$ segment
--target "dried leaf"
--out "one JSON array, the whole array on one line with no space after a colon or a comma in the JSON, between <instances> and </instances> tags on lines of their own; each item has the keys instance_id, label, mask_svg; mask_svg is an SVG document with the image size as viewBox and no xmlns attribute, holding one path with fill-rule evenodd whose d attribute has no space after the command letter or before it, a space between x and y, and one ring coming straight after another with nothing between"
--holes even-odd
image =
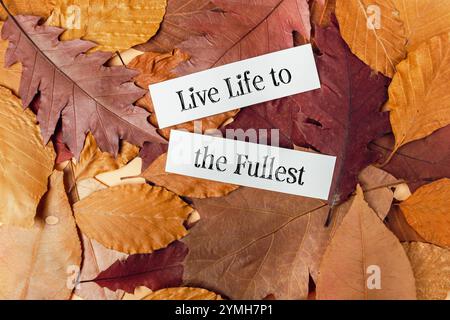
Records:
<instances>
[{"instance_id":1,"label":"dried leaf","mask_svg":"<svg viewBox=\"0 0 450 320\"><path fill-rule=\"evenodd\" d=\"M142 158L137 157L128 164L121 168L114 171L107 172L99 174L95 178L102 183L110 187L125 184L141 184L145 183L145 179L140 177L142 170Z\"/></svg>"},{"instance_id":2,"label":"dried leaf","mask_svg":"<svg viewBox=\"0 0 450 320\"><path fill-rule=\"evenodd\" d=\"M273 293L278 299L306 299L308 294L309 274L316 275L320 259L328 240L330 228L324 227L329 209L325 203L318 200L247 188L241 188L225 197L194 200L194 206L199 212L202 218L190 231L189 235L183 240L188 246L190 250L185 263L184 283L188 285L204 287L220 292L232 299L261 299Z\"/></svg>"},{"instance_id":3,"label":"dried leaf","mask_svg":"<svg viewBox=\"0 0 450 320\"><path fill-rule=\"evenodd\" d=\"M163 189L142 184L143 185L121 185L96 192L75 204L74 208L77 224L83 233L92 239L96 240L107 248L130 254L143 253L148 253L165 247L172 242L185 236L187 232L183 225L188 216L192 212L192 208L172 193Z\"/></svg>"},{"instance_id":4,"label":"dried leaf","mask_svg":"<svg viewBox=\"0 0 450 320\"><path fill-rule=\"evenodd\" d=\"M37 116L45 142L53 135L57 123L62 115L64 141L76 157L81 153L87 131L92 132L101 150L117 155L119 147L119 138L124 139L140 147L146 141L165 143L163 139L157 134L156 129L148 123L147 118L149 114L142 109L132 106L133 102L145 93L130 81L135 76L135 72L124 67L104 67L103 65L112 55L101 51L87 55L82 52L94 47L94 43L78 40L61 42L57 39L63 29L38 25L39 17L25 16L16 16L16 21L10 18L3 26L2 35L4 39L8 39L10 43L6 56L6 61L8 66L18 61L22 62L24 68L21 85L19 91L24 105L28 107L39 89L42 103ZM16 23L20 24L24 31L20 29Z\"/></svg>"},{"instance_id":5,"label":"dried leaf","mask_svg":"<svg viewBox=\"0 0 450 320\"><path fill-rule=\"evenodd\" d=\"M407 223L406 219L401 211L398 206L394 206L389 213L386 219L386 224L389 229L393 232L400 241L405 242L415 241L420 242L427 242Z\"/></svg>"},{"instance_id":6,"label":"dried leaf","mask_svg":"<svg viewBox=\"0 0 450 320\"><path fill-rule=\"evenodd\" d=\"M142 158L143 162L143 167L141 168L147 168L161 155L167 152L168 150L168 146L167 144L163 144L151 143L146 142L141 150L139 156Z\"/></svg>"},{"instance_id":7,"label":"dried leaf","mask_svg":"<svg viewBox=\"0 0 450 320\"><path fill-rule=\"evenodd\" d=\"M152 163L152 165L141 174L145 179L165 188L181 196L193 198L199 198L222 197L237 189L238 186L206 180L189 177L165 172L165 168L167 159L167 153L162 155Z\"/></svg>"},{"instance_id":8,"label":"dried leaf","mask_svg":"<svg viewBox=\"0 0 450 320\"><path fill-rule=\"evenodd\" d=\"M450 247L450 179L443 179L419 188L407 201L400 203L400 208L409 224L428 242L438 245Z\"/></svg>"},{"instance_id":9,"label":"dried leaf","mask_svg":"<svg viewBox=\"0 0 450 320\"><path fill-rule=\"evenodd\" d=\"M411 262L416 280L418 300L445 300L450 289L450 251L430 244L422 243L405 243L403 246Z\"/></svg>"},{"instance_id":10,"label":"dried leaf","mask_svg":"<svg viewBox=\"0 0 450 320\"><path fill-rule=\"evenodd\" d=\"M0 226L0 241L2 245L0 252L0 299L31 299L35 300L46 299L69 299L73 289L67 286L72 275L75 281L81 260L81 249L73 216L64 189L62 173L55 171L50 178L50 187L48 192L41 202L38 211L34 227L30 229L25 229L9 226Z\"/></svg>"},{"instance_id":11,"label":"dried leaf","mask_svg":"<svg viewBox=\"0 0 450 320\"><path fill-rule=\"evenodd\" d=\"M146 296L143 300L223 300L221 296L213 292L203 289L197 288L179 287L177 288L169 288L160 290L152 293Z\"/></svg>"},{"instance_id":12,"label":"dried leaf","mask_svg":"<svg viewBox=\"0 0 450 320\"><path fill-rule=\"evenodd\" d=\"M335 11L336 4L336 0L312 0L310 5L311 9L311 19L314 24L323 27L328 27L331 23L331 16Z\"/></svg>"},{"instance_id":13,"label":"dried leaf","mask_svg":"<svg viewBox=\"0 0 450 320\"><path fill-rule=\"evenodd\" d=\"M336 7L336 15L338 19L342 35L354 54L377 71L382 73L387 76L392 78L396 70L396 65L406 57L406 48L407 39L404 24L400 17L393 0L337 0Z\"/></svg>"},{"instance_id":14,"label":"dried leaf","mask_svg":"<svg viewBox=\"0 0 450 320\"><path fill-rule=\"evenodd\" d=\"M306 0L260 0L249 2L245 0L228 1L224 0L212 0L221 10L211 10L195 16L187 22L186 28L202 34L199 37L192 37L177 47L191 56L191 60L178 68L177 74L182 75L199 71L272 52L294 47L294 33L307 41L310 37L309 7Z\"/></svg>"},{"instance_id":15,"label":"dried leaf","mask_svg":"<svg viewBox=\"0 0 450 320\"><path fill-rule=\"evenodd\" d=\"M157 34L148 42L137 46L136 49L143 51L149 51L162 53L171 51L175 47L182 42L193 36L199 36L201 33L195 32L192 28L188 28L184 25L193 17L207 10L214 9L216 6L212 4L210 0L193 0L189 1L183 0L168 0L166 13Z\"/></svg>"},{"instance_id":16,"label":"dried leaf","mask_svg":"<svg viewBox=\"0 0 450 320\"><path fill-rule=\"evenodd\" d=\"M0 139L1 143L0 152L0 204L0 223L25 227L32 227L39 201L47 190L48 177L52 174L54 160L54 153L51 145L44 148L35 117L31 111L23 111L20 100L13 95L10 90L0 87Z\"/></svg>"},{"instance_id":17,"label":"dried leaf","mask_svg":"<svg viewBox=\"0 0 450 320\"><path fill-rule=\"evenodd\" d=\"M55 8L48 20L46 24L67 29L62 35L62 40L71 40L81 38L86 40L90 40L100 45L94 49L109 51L125 50L135 45L148 41L158 30L165 13L166 4L166 0L110 0L106 1L100 0L56 0Z\"/></svg>"},{"instance_id":18,"label":"dried leaf","mask_svg":"<svg viewBox=\"0 0 450 320\"><path fill-rule=\"evenodd\" d=\"M129 293L133 293L138 286L145 286L155 291L163 288L174 287L180 285L182 281L183 269L182 263L189 249L182 243L177 241L173 243L164 249L156 251L150 254L143 254L131 255L125 261L118 260L107 269L97 275L94 281L102 287L106 287L114 291L119 289L124 290Z\"/></svg>"},{"instance_id":19,"label":"dried leaf","mask_svg":"<svg viewBox=\"0 0 450 320\"><path fill-rule=\"evenodd\" d=\"M390 112L391 122L396 141L394 148L394 152L407 143L427 137L437 130L450 124L450 92L445 88L450 79L450 73L446 72L450 59L450 34L445 34L434 38L423 44L415 51L409 54L407 59L397 66L397 72L389 88L389 100L386 107Z\"/></svg>"},{"instance_id":20,"label":"dried leaf","mask_svg":"<svg viewBox=\"0 0 450 320\"><path fill-rule=\"evenodd\" d=\"M4 68L5 62L4 58L6 50L8 46L8 42L0 39L0 85L9 89L12 90L15 95L18 96L19 87L22 70L22 66L19 63L15 64L9 68ZM0 31L3 27L4 23L0 20Z\"/></svg>"},{"instance_id":21,"label":"dried leaf","mask_svg":"<svg viewBox=\"0 0 450 320\"><path fill-rule=\"evenodd\" d=\"M39 16L48 17L55 6L57 0L35 0L31 1L27 0L4 0L3 2L12 14L19 15L17 14L26 15L32 15ZM5 20L8 16L4 10L0 5L0 20Z\"/></svg>"},{"instance_id":22,"label":"dried leaf","mask_svg":"<svg viewBox=\"0 0 450 320\"><path fill-rule=\"evenodd\" d=\"M325 253L321 265L316 289L318 300L337 299L335 300L350 299L378 300L388 299L416 299L416 292L414 276L407 257L400 243L390 231L385 227L380 219L364 200L362 189L358 187L357 194L351 201L352 203L347 214L338 228ZM376 277L380 277L378 282Z\"/></svg>"}]
</instances>

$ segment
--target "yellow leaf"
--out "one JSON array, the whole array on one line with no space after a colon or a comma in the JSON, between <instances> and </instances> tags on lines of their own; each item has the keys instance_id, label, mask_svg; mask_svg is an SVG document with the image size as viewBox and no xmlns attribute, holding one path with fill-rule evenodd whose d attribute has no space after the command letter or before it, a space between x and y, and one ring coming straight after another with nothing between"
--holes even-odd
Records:
<instances>
[{"instance_id":1,"label":"yellow leaf","mask_svg":"<svg viewBox=\"0 0 450 320\"><path fill-rule=\"evenodd\" d=\"M43 199L39 207L35 225L30 229L8 226L0 226L0 299L70 299L74 283L77 278L81 261L81 247L71 209L63 186L63 173L55 171L51 177L49 191ZM48 221L53 221L49 225Z\"/></svg>"},{"instance_id":2,"label":"yellow leaf","mask_svg":"<svg viewBox=\"0 0 450 320\"><path fill-rule=\"evenodd\" d=\"M401 18L404 22L405 29L408 40L407 47L407 51L410 52L414 50L422 43L437 35L450 32L450 1L444 0L437 1L435 0L393 0L395 5L399 12Z\"/></svg>"},{"instance_id":3,"label":"yellow leaf","mask_svg":"<svg viewBox=\"0 0 450 320\"><path fill-rule=\"evenodd\" d=\"M12 66L8 68L4 68L5 62L4 58L6 50L8 46L8 41L4 40L3 41L0 36L0 85L12 90L15 95L18 96L20 82L22 70L21 64L17 63ZM0 33L4 23L0 20Z\"/></svg>"},{"instance_id":4,"label":"yellow leaf","mask_svg":"<svg viewBox=\"0 0 450 320\"><path fill-rule=\"evenodd\" d=\"M145 179L139 177L142 171L142 159L139 157L137 157L128 164L121 168L114 171L107 172L97 175L95 178L102 183L110 187L125 184L141 184L145 183Z\"/></svg>"},{"instance_id":5,"label":"yellow leaf","mask_svg":"<svg viewBox=\"0 0 450 320\"><path fill-rule=\"evenodd\" d=\"M406 36L403 24L392 0L337 0L336 7L336 14L339 24L342 36L349 46L352 52L359 58L374 69L390 77L394 75L396 65L406 57Z\"/></svg>"},{"instance_id":6,"label":"yellow leaf","mask_svg":"<svg viewBox=\"0 0 450 320\"><path fill-rule=\"evenodd\" d=\"M26 227L31 227L34 222L34 218L39 200L47 190L48 177L52 174L55 154L51 145L44 147L34 114L30 110L23 111L20 100L13 95L10 90L0 87L0 204L0 223Z\"/></svg>"},{"instance_id":7,"label":"yellow leaf","mask_svg":"<svg viewBox=\"0 0 450 320\"><path fill-rule=\"evenodd\" d=\"M223 300L220 295L216 294L213 292L204 289L196 288L182 287L177 288L170 288L159 290L150 294L146 296L143 300Z\"/></svg>"},{"instance_id":8,"label":"yellow leaf","mask_svg":"<svg viewBox=\"0 0 450 320\"><path fill-rule=\"evenodd\" d=\"M427 241L437 245L450 247L450 179L443 179L424 186L420 188L410 197L404 202L399 205L409 225L421 236Z\"/></svg>"},{"instance_id":9,"label":"yellow leaf","mask_svg":"<svg viewBox=\"0 0 450 320\"><path fill-rule=\"evenodd\" d=\"M12 14L16 15L20 14L21 15L33 15L37 16L48 17L55 5L56 0L4 0L5 5ZM0 20L5 20L7 17L7 15L3 8L0 5Z\"/></svg>"},{"instance_id":10,"label":"yellow leaf","mask_svg":"<svg viewBox=\"0 0 450 320\"><path fill-rule=\"evenodd\" d=\"M146 179L160 186L162 186L179 195L194 198L199 198L222 197L237 189L238 186L216 182L208 180L194 178L170 173L166 173L165 169L167 158L167 154L163 154L152 163L148 169L143 172L142 176Z\"/></svg>"},{"instance_id":11,"label":"yellow leaf","mask_svg":"<svg viewBox=\"0 0 450 320\"><path fill-rule=\"evenodd\" d=\"M148 41L158 30L165 13L166 4L166 0L110 0L106 1L102 0L56 0L56 4L55 9L47 21L47 25L62 27L67 29L62 36L62 40L69 40L81 38L86 40L90 40L100 45L94 50L112 51L112 52L129 49L135 45Z\"/></svg>"},{"instance_id":12,"label":"yellow leaf","mask_svg":"<svg viewBox=\"0 0 450 320\"><path fill-rule=\"evenodd\" d=\"M95 240L107 248L130 254L143 253L148 253L165 247L172 242L185 236L187 232L183 224L193 209L174 194L161 188L150 186L146 184L140 185L122 185L99 191L78 202L74 206L76 221L82 232L90 238Z\"/></svg>"},{"instance_id":13,"label":"yellow leaf","mask_svg":"<svg viewBox=\"0 0 450 320\"><path fill-rule=\"evenodd\" d=\"M391 122L396 141L394 152L407 143L427 137L435 131L450 124L450 92L447 87L450 80L449 64L450 60L450 34L446 34L432 38L423 44L415 51L409 54L407 59L397 66L397 72L389 88L389 100L386 107L390 112Z\"/></svg>"},{"instance_id":14,"label":"yellow leaf","mask_svg":"<svg viewBox=\"0 0 450 320\"><path fill-rule=\"evenodd\" d=\"M416 279L417 292L419 300L445 300L449 291L450 293L450 251L430 244L413 242L403 244L405 250L410 260Z\"/></svg>"}]
</instances>

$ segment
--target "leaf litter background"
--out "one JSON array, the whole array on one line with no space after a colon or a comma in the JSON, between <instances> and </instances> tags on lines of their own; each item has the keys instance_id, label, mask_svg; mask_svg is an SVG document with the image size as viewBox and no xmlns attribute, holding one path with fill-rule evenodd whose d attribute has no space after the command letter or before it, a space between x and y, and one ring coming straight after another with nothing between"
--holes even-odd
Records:
<instances>
[{"instance_id":1,"label":"leaf litter background","mask_svg":"<svg viewBox=\"0 0 450 320\"><path fill-rule=\"evenodd\" d=\"M450 96L447 86L450 80L450 0L205 0L91 1L80 0L16 1L3 1L14 18L1 9L0 72L0 298L5 299L361 299L445 299L450 297ZM159 130L147 86L165 80L305 43L313 43L322 89L253 106L200 120L206 135L229 129L279 129L281 147L338 156L338 162L328 202L169 174L164 171L170 129ZM380 266L382 289L368 290L368 267ZM381 28L368 28L369 6L379 8ZM194 131L194 122L175 127Z\"/></svg>"}]
</instances>

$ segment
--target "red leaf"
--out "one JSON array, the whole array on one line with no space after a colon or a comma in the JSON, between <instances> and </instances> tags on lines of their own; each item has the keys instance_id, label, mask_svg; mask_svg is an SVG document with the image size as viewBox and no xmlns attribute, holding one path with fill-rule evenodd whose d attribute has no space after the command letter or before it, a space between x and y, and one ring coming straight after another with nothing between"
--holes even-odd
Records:
<instances>
[{"instance_id":1,"label":"red leaf","mask_svg":"<svg viewBox=\"0 0 450 320\"><path fill-rule=\"evenodd\" d=\"M183 272L183 267L182 263L188 252L187 246L181 242L176 241L164 249L156 251L150 254L139 254L131 255L124 261L118 260L106 270L102 272L93 280L102 287L106 287L114 291L120 289L132 294L137 286L145 286L154 291L164 288L172 287L176 287L181 284Z\"/></svg>"},{"instance_id":2,"label":"red leaf","mask_svg":"<svg viewBox=\"0 0 450 320\"><path fill-rule=\"evenodd\" d=\"M145 93L131 81L137 73L124 67L106 67L102 65L111 57L111 53L99 52L88 54L83 53L96 46L93 42L78 40L60 42L58 38L63 29L38 24L40 18L32 16L9 17L2 30L2 37L10 41L5 57L6 65L10 66L16 62L21 62L23 66L22 79L19 92L25 107L29 106L37 92L40 91L41 106L37 115L45 143L50 139L61 116L63 125L63 142L67 144L77 158L83 147L85 136L89 130L93 133L100 148L116 155L119 148L119 138L124 139L136 145L142 146L145 141L165 143L147 119L149 115L145 110L131 105Z\"/></svg>"}]
</instances>

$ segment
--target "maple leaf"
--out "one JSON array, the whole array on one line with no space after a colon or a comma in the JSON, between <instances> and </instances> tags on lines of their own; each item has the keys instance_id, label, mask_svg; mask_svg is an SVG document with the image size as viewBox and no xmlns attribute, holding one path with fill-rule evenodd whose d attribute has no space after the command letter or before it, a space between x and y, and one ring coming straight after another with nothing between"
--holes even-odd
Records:
<instances>
[{"instance_id":1,"label":"maple leaf","mask_svg":"<svg viewBox=\"0 0 450 320\"><path fill-rule=\"evenodd\" d=\"M201 36L194 36L177 47L192 57L189 61L177 68L176 73L182 75L211 68L233 62L262 55L268 53L294 47L294 38L298 36L307 40L310 36L309 8L307 0L257 0L250 3L245 0L228 1L224 0L215 0L211 2L221 9L210 10L194 16L186 22L186 27L201 34Z\"/></svg>"},{"instance_id":2,"label":"maple leaf","mask_svg":"<svg viewBox=\"0 0 450 320\"><path fill-rule=\"evenodd\" d=\"M356 195L352 200L347 214L338 228L325 252L321 263L317 285L317 300L374 299L416 299L415 279L407 257L398 239L385 227L380 219L364 200L362 190L359 186ZM369 267L378 266L380 273L381 288L370 290L368 286L369 281L368 275L376 273Z\"/></svg>"},{"instance_id":3,"label":"maple leaf","mask_svg":"<svg viewBox=\"0 0 450 320\"><path fill-rule=\"evenodd\" d=\"M154 291L159 289L179 286L182 282L183 268L182 263L189 249L182 242L176 241L164 249L156 251L150 254L141 254L131 255L125 260L118 260L107 269L99 273L93 281L102 287L106 287L114 291L120 289L132 294L137 286L145 286Z\"/></svg>"},{"instance_id":4,"label":"maple leaf","mask_svg":"<svg viewBox=\"0 0 450 320\"><path fill-rule=\"evenodd\" d=\"M450 138L450 125L437 131L431 135L423 139L412 142L400 148L382 169L389 172L398 178L404 179L413 192L420 187L430 182L443 178L450 177L450 146L448 142ZM390 134L375 141L371 144L370 148L384 155L384 162L394 152L395 138ZM433 151L439 150L438 153Z\"/></svg>"},{"instance_id":5,"label":"maple leaf","mask_svg":"<svg viewBox=\"0 0 450 320\"><path fill-rule=\"evenodd\" d=\"M63 132L63 140L77 158L83 146L85 135L89 130L93 133L101 149L116 155L119 150L119 137L141 147L146 140L163 143L165 141L147 121L148 113L143 109L135 107L131 104L145 93L130 81L137 73L124 67L104 67L103 64L111 57L111 53L99 52L91 54L82 53L96 46L92 42L77 40L61 42L57 39L63 29L38 24L39 17L29 16L10 17L2 29L2 37L11 41L5 57L8 66L20 60L24 68L19 92L25 107L29 106L37 92L40 91L41 105L37 116L44 140L47 143L54 132L58 119L62 116Z\"/></svg>"},{"instance_id":6,"label":"maple leaf","mask_svg":"<svg viewBox=\"0 0 450 320\"><path fill-rule=\"evenodd\" d=\"M179 44L192 36L200 36L200 33L196 32L191 28L185 26L186 22L194 16L206 10L211 10L217 7L211 3L211 0L193 0L189 1L183 0L168 0L165 16L156 35L146 43L138 45L135 48L142 51L149 51L163 53L171 51Z\"/></svg>"},{"instance_id":7,"label":"maple leaf","mask_svg":"<svg viewBox=\"0 0 450 320\"><path fill-rule=\"evenodd\" d=\"M208 288L221 293L232 299L261 299L273 293L278 299L305 299L308 294L309 274L316 275L321 256L327 243L332 228L324 227L328 212L328 206L323 201L250 188L241 188L224 197L194 200L194 206L199 212L202 218L190 231L189 235L182 240L189 246L189 252L185 262L184 284Z\"/></svg>"}]
</instances>

